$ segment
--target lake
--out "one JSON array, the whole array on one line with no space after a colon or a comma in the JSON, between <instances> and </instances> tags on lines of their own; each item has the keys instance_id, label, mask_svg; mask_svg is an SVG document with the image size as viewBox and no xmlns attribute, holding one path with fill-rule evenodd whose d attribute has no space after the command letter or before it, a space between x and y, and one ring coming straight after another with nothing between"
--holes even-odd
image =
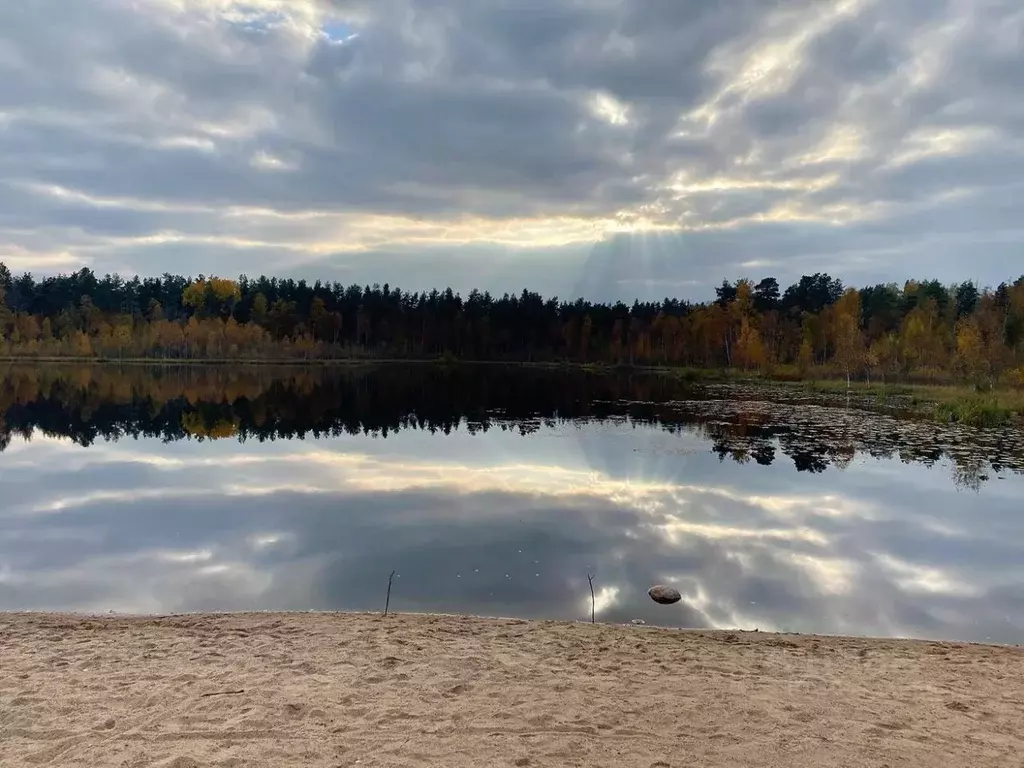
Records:
<instances>
[{"instance_id":1,"label":"lake","mask_svg":"<svg viewBox=\"0 0 1024 768\"><path fill-rule=\"evenodd\" d=\"M5 367L0 392L0 609L152 613L259 610L383 610L389 574L395 570L391 609L589 621L593 574L597 621L781 631L916 637L1011 643L1024 642L1024 437L1019 430L980 430L911 420L899 409L782 386L698 385L662 375L499 366L369 365L330 369L82 367ZM655 583L673 584L684 596L676 606L657 606L645 593Z\"/></svg>"}]
</instances>

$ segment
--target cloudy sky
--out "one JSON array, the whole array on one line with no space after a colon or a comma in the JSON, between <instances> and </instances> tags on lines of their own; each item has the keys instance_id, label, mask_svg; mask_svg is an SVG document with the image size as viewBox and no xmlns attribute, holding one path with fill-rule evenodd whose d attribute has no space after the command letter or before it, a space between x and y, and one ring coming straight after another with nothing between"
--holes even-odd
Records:
<instances>
[{"instance_id":1,"label":"cloudy sky","mask_svg":"<svg viewBox=\"0 0 1024 768\"><path fill-rule=\"evenodd\" d=\"M392 606L401 611L431 611L557 619L586 618L590 609L586 573L597 573L597 615L605 621L627 622L635 618L670 625L941 638L1016 643L1024 630L1021 503L1024 481L1015 476L985 485L969 503L953 489L948 468L858 456L846 469L798 475L785 457L770 465L720 463L705 439L693 432L667 433L632 423L547 425L526 439L515 430L443 435L408 429L378 440L359 435L305 441L162 441L98 442L87 449L37 433L31 441L13 440L0 467L0 609L163 613L200 610L380 610L381 584L392 567L400 571ZM645 591L656 582L676 585L685 600L671 609L652 604Z\"/></svg>"},{"instance_id":2,"label":"cloudy sky","mask_svg":"<svg viewBox=\"0 0 1024 768\"><path fill-rule=\"evenodd\" d=\"M446 285L608 298L679 296L704 299L722 278L777 276L783 283L821 269L853 284L921 277L994 283L1024 273L1024 6L1016 0L285 0L36 0L0 3L0 258L14 270L43 274L89 266L101 273L270 274L396 284L415 289Z\"/></svg>"}]
</instances>

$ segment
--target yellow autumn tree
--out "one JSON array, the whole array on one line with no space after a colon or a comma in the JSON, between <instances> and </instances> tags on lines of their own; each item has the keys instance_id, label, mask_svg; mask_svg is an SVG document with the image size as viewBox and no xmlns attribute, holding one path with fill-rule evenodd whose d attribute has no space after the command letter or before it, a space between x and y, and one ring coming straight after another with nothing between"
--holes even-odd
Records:
<instances>
[{"instance_id":1,"label":"yellow autumn tree","mask_svg":"<svg viewBox=\"0 0 1024 768\"><path fill-rule=\"evenodd\" d=\"M900 334L900 347L901 357L906 366L907 370L912 370L923 362L927 346L927 331L923 315L918 308L909 313L902 323Z\"/></svg>"},{"instance_id":2,"label":"yellow autumn tree","mask_svg":"<svg viewBox=\"0 0 1024 768\"><path fill-rule=\"evenodd\" d=\"M182 304L192 309L201 316L209 315L228 316L232 314L235 306L242 296L237 282L228 279L215 277L205 278L201 276L185 287L182 294Z\"/></svg>"},{"instance_id":3,"label":"yellow autumn tree","mask_svg":"<svg viewBox=\"0 0 1024 768\"><path fill-rule=\"evenodd\" d=\"M979 380L987 374L989 369L989 359L980 327L975 317L966 317L958 323L956 333L956 360L957 366L965 376L974 380Z\"/></svg>"},{"instance_id":4,"label":"yellow autumn tree","mask_svg":"<svg viewBox=\"0 0 1024 768\"><path fill-rule=\"evenodd\" d=\"M864 343L860 328L861 310L860 296L858 290L848 289L835 305L833 316L835 347L835 359L843 367L849 387L852 372L863 366L865 354Z\"/></svg>"},{"instance_id":5,"label":"yellow autumn tree","mask_svg":"<svg viewBox=\"0 0 1024 768\"><path fill-rule=\"evenodd\" d=\"M895 334L884 334L873 342L870 349L871 360L875 361L884 381L887 376L897 376L902 366L900 355L900 340Z\"/></svg>"},{"instance_id":6,"label":"yellow autumn tree","mask_svg":"<svg viewBox=\"0 0 1024 768\"><path fill-rule=\"evenodd\" d=\"M766 355L760 333L750 320L745 317L741 320L739 335L736 342L734 359L737 364L747 369L754 368L762 368L766 361Z\"/></svg>"},{"instance_id":7,"label":"yellow autumn tree","mask_svg":"<svg viewBox=\"0 0 1024 768\"><path fill-rule=\"evenodd\" d=\"M241 421L236 417L230 420L223 418L219 418L211 424L207 423L198 412L190 412L182 415L181 422L183 429L191 435L203 439L209 439L213 440L234 437L237 433Z\"/></svg>"},{"instance_id":8,"label":"yellow autumn tree","mask_svg":"<svg viewBox=\"0 0 1024 768\"><path fill-rule=\"evenodd\" d=\"M131 342L131 327L125 324L121 324L114 328L112 336L113 342L117 349L119 356L123 356L126 349L128 349Z\"/></svg>"},{"instance_id":9,"label":"yellow autumn tree","mask_svg":"<svg viewBox=\"0 0 1024 768\"><path fill-rule=\"evenodd\" d=\"M74 333L71 342L71 350L73 356L82 357L91 357L93 354L93 348L89 335L83 332L79 331Z\"/></svg>"}]
</instances>

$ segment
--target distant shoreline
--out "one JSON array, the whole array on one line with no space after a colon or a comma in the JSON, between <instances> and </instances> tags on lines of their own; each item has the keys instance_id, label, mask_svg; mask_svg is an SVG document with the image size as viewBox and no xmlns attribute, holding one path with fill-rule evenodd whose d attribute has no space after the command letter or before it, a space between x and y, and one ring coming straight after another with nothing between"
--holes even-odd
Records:
<instances>
[{"instance_id":1,"label":"distant shoreline","mask_svg":"<svg viewBox=\"0 0 1024 768\"><path fill-rule=\"evenodd\" d=\"M422 614L265 613L135 617L42 613L0 613L5 675L0 683L6 714L0 729L0 764L19 764L47 761L68 765L117 766L128 764L273 766L398 765L499 765L744 766L783 764L796 768L857 763L1002 767L1024 752L1023 706L1008 682L1024 676L1024 649L942 642L696 630Z\"/></svg>"},{"instance_id":2,"label":"distant shoreline","mask_svg":"<svg viewBox=\"0 0 1024 768\"><path fill-rule=\"evenodd\" d=\"M162 366L226 366L233 365L279 367L341 367L382 364L435 365L441 367L477 366L534 368L556 370L581 370L605 373L615 371L664 374L698 382L755 382L815 386L827 385L830 390L847 389L846 377L826 367L815 368L803 377L796 376L787 368L771 373L732 368L705 368L689 366L644 365L624 363L586 362L571 360L497 360L435 357L425 358L392 358L352 357L300 359L296 358L199 358L133 357L129 358L52 356L0 355L0 363L23 365L46 364ZM854 379L849 382L850 389L906 388L923 387L968 389L963 382L953 377L911 377L894 381ZM1000 387L994 391L1013 391L1007 387Z\"/></svg>"}]
</instances>

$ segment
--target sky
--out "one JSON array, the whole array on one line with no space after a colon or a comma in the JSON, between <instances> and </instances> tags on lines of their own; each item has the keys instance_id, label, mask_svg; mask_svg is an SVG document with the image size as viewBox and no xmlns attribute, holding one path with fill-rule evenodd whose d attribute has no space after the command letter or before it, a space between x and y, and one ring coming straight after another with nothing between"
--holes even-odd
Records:
<instances>
[{"instance_id":1,"label":"sky","mask_svg":"<svg viewBox=\"0 0 1024 768\"><path fill-rule=\"evenodd\" d=\"M1017 643L1024 631L1022 477L987 483L970 502L954 490L947 467L859 456L843 470L796 474L792 459L781 457L771 465L720 463L703 436L622 423L544 426L524 439L517 430L443 434L407 429L376 440L359 435L306 440L170 442L157 438L82 446L37 432L31 440L13 439L0 468L0 609L168 614L200 610L380 610L388 572L398 570L392 609L556 619L590 618L588 573L595 575L597 618L618 623L640 618L652 624ZM645 590L658 583L675 585L685 598L672 608L653 604Z\"/></svg>"},{"instance_id":2,"label":"sky","mask_svg":"<svg viewBox=\"0 0 1024 768\"><path fill-rule=\"evenodd\" d=\"M1024 274L1024 9L1018 0L361 0L35 0L0 3L0 262L38 276L89 267L101 274L268 274L426 289L447 286L597 299L709 298L723 278L776 276L784 285L821 270L854 285L922 278L995 284Z\"/></svg>"}]
</instances>

